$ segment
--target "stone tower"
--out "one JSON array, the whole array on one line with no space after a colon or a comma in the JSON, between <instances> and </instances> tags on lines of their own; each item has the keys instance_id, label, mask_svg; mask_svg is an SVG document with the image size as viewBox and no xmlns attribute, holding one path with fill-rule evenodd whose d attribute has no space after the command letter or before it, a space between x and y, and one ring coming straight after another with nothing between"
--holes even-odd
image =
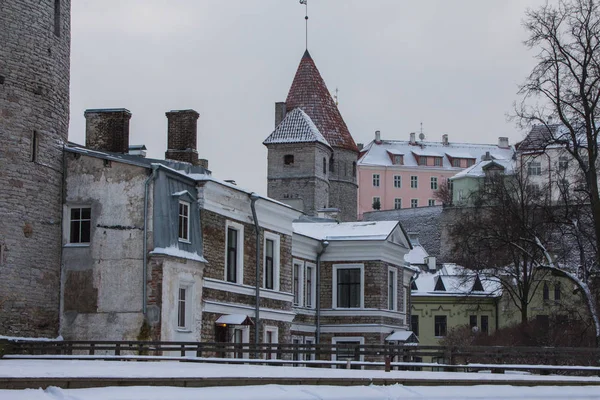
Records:
<instances>
[{"instance_id":1,"label":"stone tower","mask_svg":"<svg viewBox=\"0 0 600 400\"><path fill-rule=\"evenodd\" d=\"M0 2L0 249L0 335L51 336L58 333L60 282L62 205L62 150L68 134L69 114L70 16L70 0L6 0Z\"/></svg>"},{"instance_id":2,"label":"stone tower","mask_svg":"<svg viewBox=\"0 0 600 400\"><path fill-rule=\"evenodd\" d=\"M268 195L312 215L316 215L318 210L324 208L336 208L340 210L341 221L355 221L357 216L357 198L356 165L359 151L311 56L307 49L302 58L285 102L276 104L275 130L264 142L268 149Z\"/></svg>"}]
</instances>

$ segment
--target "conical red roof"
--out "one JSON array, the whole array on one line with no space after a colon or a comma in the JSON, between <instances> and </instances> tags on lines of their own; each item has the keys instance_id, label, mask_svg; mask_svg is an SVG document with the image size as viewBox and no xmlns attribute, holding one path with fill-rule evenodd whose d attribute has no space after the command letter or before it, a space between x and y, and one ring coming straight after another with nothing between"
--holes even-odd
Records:
<instances>
[{"instance_id":1,"label":"conical red roof","mask_svg":"<svg viewBox=\"0 0 600 400\"><path fill-rule=\"evenodd\" d=\"M321 133L332 147L342 148L358 152L358 149L315 64L307 49L302 58L286 100L286 111L289 112L296 108L301 108L313 121Z\"/></svg>"}]
</instances>

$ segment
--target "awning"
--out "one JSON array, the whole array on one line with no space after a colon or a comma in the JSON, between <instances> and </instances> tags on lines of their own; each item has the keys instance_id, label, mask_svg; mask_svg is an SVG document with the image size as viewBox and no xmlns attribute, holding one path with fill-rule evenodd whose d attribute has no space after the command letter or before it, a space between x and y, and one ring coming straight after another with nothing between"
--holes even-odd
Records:
<instances>
[{"instance_id":1,"label":"awning","mask_svg":"<svg viewBox=\"0 0 600 400\"><path fill-rule=\"evenodd\" d=\"M418 340L412 331L396 331L390 335L384 340L389 341L401 341L405 342L410 339L414 341L418 341ZM412 336L413 338L410 337Z\"/></svg>"},{"instance_id":2,"label":"awning","mask_svg":"<svg viewBox=\"0 0 600 400\"><path fill-rule=\"evenodd\" d=\"M254 324L252 320L249 316L241 314L226 314L219 317L215 323L217 324L232 325L248 325L253 326Z\"/></svg>"}]
</instances>

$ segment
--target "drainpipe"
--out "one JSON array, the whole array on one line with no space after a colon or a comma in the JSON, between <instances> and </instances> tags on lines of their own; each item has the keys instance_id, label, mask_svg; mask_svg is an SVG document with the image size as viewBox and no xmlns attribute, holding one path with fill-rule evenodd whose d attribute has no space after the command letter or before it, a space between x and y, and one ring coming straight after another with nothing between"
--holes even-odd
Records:
<instances>
[{"instance_id":1,"label":"drainpipe","mask_svg":"<svg viewBox=\"0 0 600 400\"><path fill-rule=\"evenodd\" d=\"M251 206L255 229L256 235L256 265L255 286L256 290L255 297L256 295L255 306L255 344L257 345L256 356L258 359L258 346L260 342L259 340L260 324L260 263L261 259L260 252L260 228L256 212L255 203L260 197L258 194L254 192L250 194Z\"/></svg>"},{"instance_id":2,"label":"drainpipe","mask_svg":"<svg viewBox=\"0 0 600 400\"><path fill-rule=\"evenodd\" d=\"M316 265L317 263L316 280L316 333L315 340L316 344L320 344L320 322L321 304L320 300L321 296L321 288L320 290L321 280L320 276L321 274L321 269L320 267L321 257L325 252L329 244L329 242L325 240L321 240L321 251L317 254Z\"/></svg>"},{"instance_id":3,"label":"drainpipe","mask_svg":"<svg viewBox=\"0 0 600 400\"><path fill-rule=\"evenodd\" d=\"M154 164L152 166L152 173L145 182L144 195L144 221L143 244L143 272L142 289L143 297L142 301L143 311L144 317L147 313L147 239L148 231L147 227L148 223L148 204L149 186L151 182L155 179L157 175L158 165Z\"/></svg>"}]
</instances>

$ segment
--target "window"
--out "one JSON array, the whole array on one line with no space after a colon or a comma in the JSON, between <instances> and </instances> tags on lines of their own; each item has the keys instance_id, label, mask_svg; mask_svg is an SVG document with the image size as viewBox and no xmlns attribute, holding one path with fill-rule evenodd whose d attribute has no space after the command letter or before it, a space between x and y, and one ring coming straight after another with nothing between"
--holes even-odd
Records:
<instances>
[{"instance_id":1,"label":"window","mask_svg":"<svg viewBox=\"0 0 600 400\"><path fill-rule=\"evenodd\" d=\"M91 227L91 207L72 207L70 210L70 222L69 243L79 244L90 243Z\"/></svg>"},{"instance_id":2,"label":"window","mask_svg":"<svg viewBox=\"0 0 600 400\"><path fill-rule=\"evenodd\" d=\"M430 186L432 190L437 190L438 188L438 178L436 177L431 177L430 182Z\"/></svg>"},{"instance_id":3,"label":"window","mask_svg":"<svg viewBox=\"0 0 600 400\"><path fill-rule=\"evenodd\" d=\"M264 344L278 344L278 328L275 326L264 326L264 336L263 340ZM269 352L265 355L267 359L277 359L277 352ZM270 349L275 350L275 346Z\"/></svg>"},{"instance_id":4,"label":"window","mask_svg":"<svg viewBox=\"0 0 600 400\"><path fill-rule=\"evenodd\" d=\"M418 177L416 176L411 176L411 188L417 188L418 186Z\"/></svg>"},{"instance_id":5,"label":"window","mask_svg":"<svg viewBox=\"0 0 600 400\"><path fill-rule=\"evenodd\" d=\"M471 329L477 327L477 316L475 315L470 315L469 320L469 325Z\"/></svg>"},{"instance_id":6,"label":"window","mask_svg":"<svg viewBox=\"0 0 600 400\"><path fill-rule=\"evenodd\" d=\"M327 170L327 163L326 158L323 158L323 174L325 174L326 176Z\"/></svg>"},{"instance_id":7,"label":"window","mask_svg":"<svg viewBox=\"0 0 600 400\"><path fill-rule=\"evenodd\" d=\"M411 199L411 208L415 208L418 207L418 199Z\"/></svg>"},{"instance_id":8,"label":"window","mask_svg":"<svg viewBox=\"0 0 600 400\"><path fill-rule=\"evenodd\" d=\"M60 37L61 31L60 32L61 16L61 4L60 0L55 0L54 3L54 33L56 37Z\"/></svg>"},{"instance_id":9,"label":"window","mask_svg":"<svg viewBox=\"0 0 600 400\"><path fill-rule=\"evenodd\" d=\"M190 238L189 237L190 230L189 219L189 215L190 203L180 201L179 204L178 235L180 241L189 242Z\"/></svg>"},{"instance_id":10,"label":"window","mask_svg":"<svg viewBox=\"0 0 600 400\"><path fill-rule=\"evenodd\" d=\"M401 188L401 186L402 180L400 175L394 175L394 187L397 188Z\"/></svg>"},{"instance_id":11,"label":"window","mask_svg":"<svg viewBox=\"0 0 600 400\"><path fill-rule=\"evenodd\" d=\"M403 163L403 156L401 155L394 155L393 158L393 164L396 165L402 165Z\"/></svg>"},{"instance_id":12,"label":"window","mask_svg":"<svg viewBox=\"0 0 600 400\"><path fill-rule=\"evenodd\" d=\"M373 197L373 199L372 206L373 210L380 210L381 208L381 202L380 197L376 196L377 197Z\"/></svg>"},{"instance_id":13,"label":"window","mask_svg":"<svg viewBox=\"0 0 600 400\"><path fill-rule=\"evenodd\" d=\"M362 283L363 267L362 265L334 265L334 308L363 308L363 287Z\"/></svg>"},{"instance_id":14,"label":"window","mask_svg":"<svg viewBox=\"0 0 600 400\"><path fill-rule=\"evenodd\" d=\"M264 288L279 291L279 247L280 239L278 235L270 232L264 232L264 255L263 286Z\"/></svg>"},{"instance_id":15,"label":"window","mask_svg":"<svg viewBox=\"0 0 600 400\"><path fill-rule=\"evenodd\" d=\"M353 162L352 165L352 176L355 177L356 177L356 162Z\"/></svg>"},{"instance_id":16,"label":"window","mask_svg":"<svg viewBox=\"0 0 600 400\"><path fill-rule=\"evenodd\" d=\"M225 277L226 281L234 283L243 283L243 241L244 233L242 224L237 223L230 221L226 221L226 252L225 256L226 260L225 265L226 266Z\"/></svg>"},{"instance_id":17,"label":"window","mask_svg":"<svg viewBox=\"0 0 600 400\"><path fill-rule=\"evenodd\" d=\"M461 166L460 159L453 159L452 162L452 166L455 167L459 167Z\"/></svg>"},{"instance_id":18,"label":"window","mask_svg":"<svg viewBox=\"0 0 600 400\"><path fill-rule=\"evenodd\" d=\"M244 341L244 330L239 328L233 328L232 333L232 343L240 345L245 342ZM236 358L244 358L244 355L242 351L240 346L234 354L235 359Z\"/></svg>"},{"instance_id":19,"label":"window","mask_svg":"<svg viewBox=\"0 0 600 400\"><path fill-rule=\"evenodd\" d=\"M388 268L388 310L397 310L397 271L392 268Z\"/></svg>"},{"instance_id":20,"label":"window","mask_svg":"<svg viewBox=\"0 0 600 400\"><path fill-rule=\"evenodd\" d=\"M556 301L560 301L561 297L561 286L560 282L557 282L554 287L554 300Z\"/></svg>"},{"instance_id":21,"label":"window","mask_svg":"<svg viewBox=\"0 0 600 400\"><path fill-rule=\"evenodd\" d=\"M419 165L424 166L428 165L427 164L427 157L423 156L420 156L419 159Z\"/></svg>"},{"instance_id":22,"label":"window","mask_svg":"<svg viewBox=\"0 0 600 400\"><path fill-rule=\"evenodd\" d=\"M294 163L294 155L293 155L287 154L289 155L284 155L284 164L287 165L293 165Z\"/></svg>"},{"instance_id":23,"label":"window","mask_svg":"<svg viewBox=\"0 0 600 400\"><path fill-rule=\"evenodd\" d=\"M473 159L467 159L467 167L470 167L474 165L475 164L475 160Z\"/></svg>"},{"instance_id":24,"label":"window","mask_svg":"<svg viewBox=\"0 0 600 400\"><path fill-rule=\"evenodd\" d=\"M434 165L437 166L442 166L442 158L440 157L435 157L434 160Z\"/></svg>"},{"instance_id":25,"label":"window","mask_svg":"<svg viewBox=\"0 0 600 400\"><path fill-rule=\"evenodd\" d=\"M564 171L568 169L569 159L568 157L564 156L560 156L559 159L559 164L558 166L560 171Z\"/></svg>"},{"instance_id":26,"label":"window","mask_svg":"<svg viewBox=\"0 0 600 400\"><path fill-rule=\"evenodd\" d=\"M374 187L379 187L380 185L380 175L378 174L373 174L372 177L372 182Z\"/></svg>"},{"instance_id":27,"label":"window","mask_svg":"<svg viewBox=\"0 0 600 400\"><path fill-rule=\"evenodd\" d=\"M411 314L411 329L413 333L417 336L419 336L419 319L418 315L414 314Z\"/></svg>"},{"instance_id":28,"label":"window","mask_svg":"<svg viewBox=\"0 0 600 400\"><path fill-rule=\"evenodd\" d=\"M306 292L305 299L305 306L309 308L313 308L315 299L314 300L315 290L315 270L316 270L315 266L307 263L305 271L305 288Z\"/></svg>"},{"instance_id":29,"label":"window","mask_svg":"<svg viewBox=\"0 0 600 400\"><path fill-rule=\"evenodd\" d=\"M38 161L39 147L39 136L37 131L33 131L32 135L31 144L31 162L36 162Z\"/></svg>"},{"instance_id":30,"label":"window","mask_svg":"<svg viewBox=\"0 0 600 400\"><path fill-rule=\"evenodd\" d=\"M329 172L334 172L334 161L333 157L334 156L330 157L329 162Z\"/></svg>"},{"instance_id":31,"label":"window","mask_svg":"<svg viewBox=\"0 0 600 400\"><path fill-rule=\"evenodd\" d=\"M401 209L402 207L402 199L400 198L395 198L394 201L394 209Z\"/></svg>"},{"instance_id":32,"label":"window","mask_svg":"<svg viewBox=\"0 0 600 400\"><path fill-rule=\"evenodd\" d=\"M543 300L549 300L549 288L546 282L545 282L543 286Z\"/></svg>"},{"instance_id":33,"label":"window","mask_svg":"<svg viewBox=\"0 0 600 400\"><path fill-rule=\"evenodd\" d=\"M191 290L189 286L180 286L178 291L177 314L177 328L180 330L189 330L190 310L191 301L189 301Z\"/></svg>"},{"instance_id":34,"label":"window","mask_svg":"<svg viewBox=\"0 0 600 400\"><path fill-rule=\"evenodd\" d=\"M447 330L447 316L439 316L439 315L434 317L434 331L435 337L442 337L446 336Z\"/></svg>"},{"instance_id":35,"label":"window","mask_svg":"<svg viewBox=\"0 0 600 400\"><path fill-rule=\"evenodd\" d=\"M530 161L528 164L528 175L537 176L541 175L541 162L537 161Z\"/></svg>"},{"instance_id":36,"label":"window","mask_svg":"<svg viewBox=\"0 0 600 400\"><path fill-rule=\"evenodd\" d=\"M489 321L488 316L481 316L481 333L488 334L489 330Z\"/></svg>"},{"instance_id":37,"label":"window","mask_svg":"<svg viewBox=\"0 0 600 400\"><path fill-rule=\"evenodd\" d=\"M294 297L293 301L293 305L298 306L301 304L301 299L300 297L302 292L301 288L302 278L301 274L303 265L299 262L294 261L293 266L293 293Z\"/></svg>"},{"instance_id":38,"label":"window","mask_svg":"<svg viewBox=\"0 0 600 400\"><path fill-rule=\"evenodd\" d=\"M428 206L435 206L435 200L433 199L429 199L428 202Z\"/></svg>"}]
</instances>

